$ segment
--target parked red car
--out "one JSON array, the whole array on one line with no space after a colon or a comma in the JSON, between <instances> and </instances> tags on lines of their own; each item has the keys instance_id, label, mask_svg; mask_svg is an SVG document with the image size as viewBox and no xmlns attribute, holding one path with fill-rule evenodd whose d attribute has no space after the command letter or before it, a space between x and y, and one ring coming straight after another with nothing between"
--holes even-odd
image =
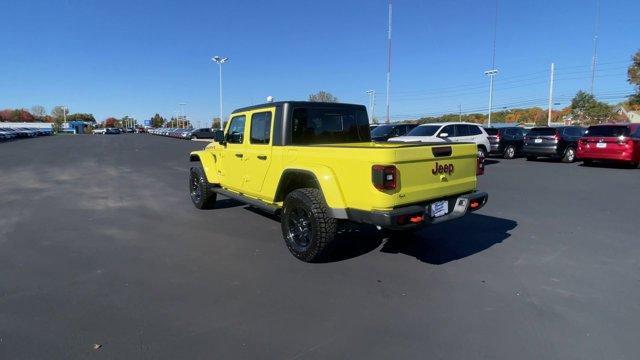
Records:
<instances>
[{"instance_id":1,"label":"parked red car","mask_svg":"<svg viewBox=\"0 0 640 360\"><path fill-rule=\"evenodd\" d=\"M579 141L577 153L577 158L583 161L587 165L595 161L605 161L624 162L636 167L640 164L640 124L612 124L610 125L597 125L589 127L586 134Z\"/></svg>"}]
</instances>

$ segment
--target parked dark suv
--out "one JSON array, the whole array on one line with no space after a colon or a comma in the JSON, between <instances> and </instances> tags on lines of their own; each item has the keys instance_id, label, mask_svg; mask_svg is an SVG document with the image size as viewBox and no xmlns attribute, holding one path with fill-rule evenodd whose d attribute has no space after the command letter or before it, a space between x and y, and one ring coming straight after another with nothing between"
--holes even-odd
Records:
<instances>
[{"instance_id":1,"label":"parked dark suv","mask_svg":"<svg viewBox=\"0 0 640 360\"><path fill-rule=\"evenodd\" d=\"M557 158L569 163L575 161L578 144L579 139L583 136L585 129L577 126L562 126L560 127L540 127L534 128L526 135L523 149L523 153L527 158L527 160L534 160L540 157L546 157Z\"/></svg>"},{"instance_id":2,"label":"parked dark suv","mask_svg":"<svg viewBox=\"0 0 640 360\"><path fill-rule=\"evenodd\" d=\"M192 130L188 136L191 139L213 139L214 135L213 134L213 130L209 128L200 128Z\"/></svg>"},{"instance_id":3,"label":"parked dark suv","mask_svg":"<svg viewBox=\"0 0 640 360\"><path fill-rule=\"evenodd\" d=\"M489 154L492 155L498 155L502 156L506 159L512 159L521 154L524 143L524 133L521 127L505 127L503 128L485 128L491 147Z\"/></svg>"},{"instance_id":4,"label":"parked dark suv","mask_svg":"<svg viewBox=\"0 0 640 360\"><path fill-rule=\"evenodd\" d=\"M410 131L418 125L416 124L384 124L378 126L371 131L371 137L373 141L386 141L390 138L395 137L406 135Z\"/></svg>"}]
</instances>

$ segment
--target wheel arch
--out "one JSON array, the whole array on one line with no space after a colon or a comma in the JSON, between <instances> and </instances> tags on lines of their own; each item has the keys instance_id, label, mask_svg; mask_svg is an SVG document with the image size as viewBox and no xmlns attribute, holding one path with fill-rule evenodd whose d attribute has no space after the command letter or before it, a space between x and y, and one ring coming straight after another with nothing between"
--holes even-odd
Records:
<instances>
[{"instance_id":1,"label":"wheel arch","mask_svg":"<svg viewBox=\"0 0 640 360\"><path fill-rule=\"evenodd\" d=\"M335 209L344 209L345 205L341 190L332 171L324 166L318 167L288 168L283 171L279 181L274 199L275 202L283 202L287 194L296 189L307 187L315 188L319 189L322 193L328 206Z\"/></svg>"},{"instance_id":2,"label":"wheel arch","mask_svg":"<svg viewBox=\"0 0 640 360\"><path fill-rule=\"evenodd\" d=\"M195 163L193 162L200 163L204 171L204 175L209 183L218 184L219 182L219 177L216 170L216 155L205 151L195 151L190 153L190 162Z\"/></svg>"}]
</instances>

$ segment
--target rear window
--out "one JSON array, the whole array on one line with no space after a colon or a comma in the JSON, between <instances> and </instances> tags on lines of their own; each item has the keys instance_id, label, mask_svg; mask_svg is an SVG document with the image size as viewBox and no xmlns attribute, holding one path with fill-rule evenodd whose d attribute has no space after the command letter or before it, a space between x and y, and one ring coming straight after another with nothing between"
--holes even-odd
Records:
<instances>
[{"instance_id":1,"label":"rear window","mask_svg":"<svg viewBox=\"0 0 640 360\"><path fill-rule=\"evenodd\" d=\"M527 134L530 136L552 136L556 135L556 129L554 128L534 128Z\"/></svg>"},{"instance_id":2,"label":"rear window","mask_svg":"<svg viewBox=\"0 0 640 360\"><path fill-rule=\"evenodd\" d=\"M292 144L298 145L315 144L326 144L360 142L367 142L371 141L368 118L366 112L360 109L338 108L295 108L292 115Z\"/></svg>"},{"instance_id":3,"label":"rear window","mask_svg":"<svg viewBox=\"0 0 640 360\"><path fill-rule=\"evenodd\" d=\"M436 133L439 128L440 130L440 126L436 125L422 125L424 126L419 126L410 131L407 135L408 136L432 136Z\"/></svg>"},{"instance_id":4,"label":"rear window","mask_svg":"<svg viewBox=\"0 0 640 360\"><path fill-rule=\"evenodd\" d=\"M499 131L498 129L492 128L485 128L485 130L489 136L490 135L493 136L498 135Z\"/></svg>"},{"instance_id":5,"label":"rear window","mask_svg":"<svg viewBox=\"0 0 640 360\"><path fill-rule=\"evenodd\" d=\"M585 136L604 137L610 137L629 136L629 128L626 126L592 126L587 129Z\"/></svg>"},{"instance_id":6,"label":"rear window","mask_svg":"<svg viewBox=\"0 0 640 360\"><path fill-rule=\"evenodd\" d=\"M389 135L394 128L396 126L392 125L382 125L377 127L370 133L374 137L380 137Z\"/></svg>"}]
</instances>

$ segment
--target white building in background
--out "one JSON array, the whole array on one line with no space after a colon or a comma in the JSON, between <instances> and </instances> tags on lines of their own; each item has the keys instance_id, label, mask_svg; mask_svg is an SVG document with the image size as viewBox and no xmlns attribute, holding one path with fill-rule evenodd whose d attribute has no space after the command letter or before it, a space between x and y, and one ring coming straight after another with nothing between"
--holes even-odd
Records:
<instances>
[{"instance_id":1,"label":"white building in background","mask_svg":"<svg viewBox=\"0 0 640 360\"><path fill-rule=\"evenodd\" d=\"M620 106L618 112L624 114L628 119L630 123L640 123L640 111L634 111L626 110L624 106Z\"/></svg>"}]
</instances>

